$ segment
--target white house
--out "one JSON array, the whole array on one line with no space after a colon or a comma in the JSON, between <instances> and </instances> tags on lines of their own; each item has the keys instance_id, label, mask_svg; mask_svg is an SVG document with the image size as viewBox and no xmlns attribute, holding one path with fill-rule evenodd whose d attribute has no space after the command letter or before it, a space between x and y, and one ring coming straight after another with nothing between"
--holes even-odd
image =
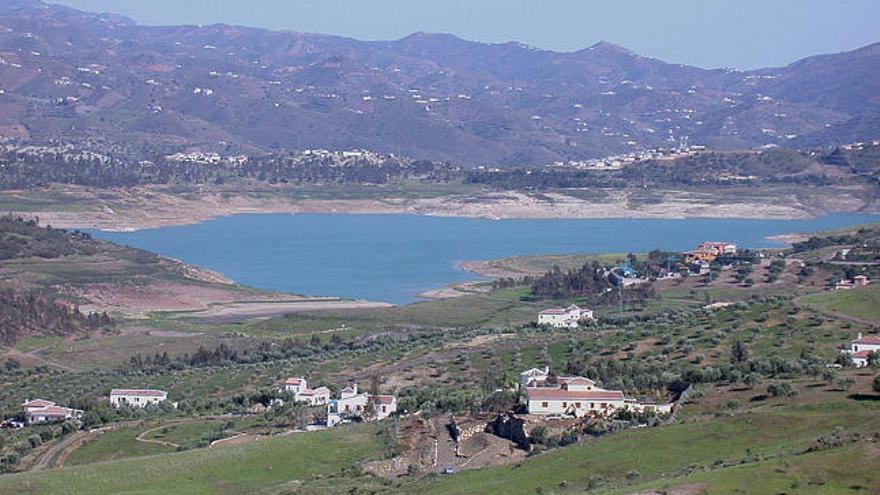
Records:
<instances>
[{"instance_id":1,"label":"white house","mask_svg":"<svg viewBox=\"0 0 880 495\"><path fill-rule=\"evenodd\" d=\"M606 390L596 386L594 381L584 377L560 377L557 386L530 387L526 389L529 414L583 417L588 415L609 416L626 407L623 391Z\"/></svg>"},{"instance_id":2,"label":"white house","mask_svg":"<svg viewBox=\"0 0 880 495\"><path fill-rule=\"evenodd\" d=\"M360 416L365 412L368 401L369 394L365 393L359 393L357 384L344 388L340 393L340 399L331 402L330 406L332 406L335 412L343 416Z\"/></svg>"},{"instance_id":3,"label":"white house","mask_svg":"<svg viewBox=\"0 0 880 495\"><path fill-rule=\"evenodd\" d=\"M376 419L380 420L384 419L397 411L397 401L395 396L391 395L379 395L370 398L373 403L376 416Z\"/></svg>"},{"instance_id":4,"label":"white house","mask_svg":"<svg viewBox=\"0 0 880 495\"><path fill-rule=\"evenodd\" d=\"M167 400L167 392L162 390L142 389L113 389L110 393L110 405L114 407L119 407L125 405L132 407L145 407L151 404L158 404Z\"/></svg>"},{"instance_id":5,"label":"white house","mask_svg":"<svg viewBox=\"0 0 880 495\"><path fill-rule=\"evenodd\" d=\"M538 325L548 325L557 328L577 328L581 321L594 319L592 310L583 309L575 305L571 305L566 308L553 308L542 311L538 314Z\"/></svg>"},{"instance_id":6,"label":"white house","mask_svg":"<svg viewBox=\"0 0 880 495\"><path fill-rule=\"evenodd\" d=\"M372 405L374 415L374 419L380 420L386 418L397 411L397 400L395 396L391 395L378 395L374 396L365 392L359 392L356 384L345 388L340 393L339 399L331 400L327 403L328 422L328 426L333 426L330 424L331 418L337 423L344 417L361 417L365 416L368 410L368 405Z\"/></svg>"},{"instance_id":7,"label":"white house","mask_svg":"<svg viewBox=\"0 0 880 495\"><path fill-rule=\"evenodd\" d=\"M323 405L327 404L330 400L330 390L326 387L319 387L315 389L309 389L305 378L300 377L298 378L289 378L285 381L283 389L294 394L296 402L304 402L310 406Z\"/></svg>"},{"instance_id":8,"label":"white house","mask_svg":"<svg viewBox=\"0 0 880 495\"><path fill-rule=\"evenodd\" d=\"M868 360L869 354L873 352L880 354L880 337L874 336L863 336L860 332L857 338L850 342L850 349L843 349L842 353L850 354L856 367L864 367L868 365Z\"/></svg>"},{"instance_id":9,"label":"white house","mask_svg":"<svg viewBox=\"0 0 880 495\"><path fill-rule=\"evenodd\" d=\"M82 416L84 411L58 406L54 402L41 399L26 400L22 405L26 414L27 424L43 423L61 421Z\"/></svg>"},{"instance_id":10,"label":"white house","mask_svg":"<svg viewBox=\"0 0 880 495\"><path fill-rule=\"evenodd\" d=\"M545 382L549 373L549 367L545 366L543 369L537 368L533 368L525 371L520 374L520 386L523 388L538 385L536 384Z\"/></svg>"}]
</instances>

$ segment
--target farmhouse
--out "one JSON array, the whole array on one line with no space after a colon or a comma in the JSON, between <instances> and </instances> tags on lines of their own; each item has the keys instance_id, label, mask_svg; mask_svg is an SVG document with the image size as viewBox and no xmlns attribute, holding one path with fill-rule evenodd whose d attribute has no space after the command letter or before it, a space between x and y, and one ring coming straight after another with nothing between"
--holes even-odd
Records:
<instances>
[{"instance_id":1,"label":"farmhouse","mask_svg":"<svg viewBox=\"0 0 880 495\"><path fill-rule=\"evenodd\" d=\"M140 389L113 389L110 393L110 405L114 407L119 407L126 405L133 407L145 407L152 404L158 404L167 400L167 392L162 390Z\"/></svg>"},{"instance_id":2,"label":"farmhouse","mask_svg":"<svg viewBox=\"0 0 880 495\"><path fill-rule=\"evenodd\" d=\"M301 377L297 378L289 378L285 381L283 389L294 394L294 401L308 404L309 406L324 405L330 401L330 390L326 387L319 387L315 389L308 389L306 378Z\"/></svg>"},{"instance_id":3,"label":"farmhouse","mask_svg":"<svg viewBox=\"0 0 880 495\"><path fill-rule=\"evenodd\" d=\"M875 353L880 354L880 337L874 336L863 336L860 332L857 338L850 342L850 348L842 350L842 353L849 354L852 358L854 364L858 367L864 367L869 365L868 361L871 353Z\"/></svg>"},{"instance_id":4,"label":"farmhouse","mask_svg":"<svg viewBox=\"0 0 880 495\"><path fill-rule=\"evenodd\" d=\"M545 382L549 374L549 367L545 366L543 369L539 368L533 368L525 371L520 374L520 386L524 388L532 386L536 386L540 383Z\"/></svg>"},{"instance_id":5,"label":"farmhouse","mask_svg":"<svg viewBox=\"0 0 880 495\"><path fill-rule=\"evenodd\" d=\"M392 395L374 395L364 392L359 392L357 384L342 389L339 399L327 401L328 426L331 426L346 417L358 417L362 418L371 414L375 415L372 419L381 420L386 418L397 411L397 398Z\"/></svg>"},{"instance_id":6,"label":"farmhouse","mask_svg":"<svg viewBox=\"0 0 880 495\"><path fill-rule=\"evenodd\" d=\"M395 396L391 395L378 395L370 398L373 401L375 413L378 420L384 419L397 411L397 401Z\"/></svg>"},{"instance_id":7,"label":"farmhouse","mask_svg":"<svg viewBox=\"0 0 880 495\"><path fill-rule=\"evenodd\" d=\"M328 405L328 413L333 412L345 416L361 416L365 412L368 401L369 394L365 393L359 393L357 384L344 388L340 393L340 398L334 401L330 401Z\"/></svg>"},{"instance_id":8,"label":"farmhouse","mask_svg":"<svg viewBox=\"0 0 880 495\"><path fill-rule=\"evenodd\" d=\"M54 402L41 399L34 400L26 400L22 405L26 415L26 419L28 424L44 423L62 421L67 419L80 417L84 411L58 406Z\"/></svg>"},{"instance_id":9,"label":"farmhouse","mask_svg":"<svg viewBox=\"0 0 880 495\"><path fill-rule=\"evenodd\" d=\"M577 417L583 417L588 415L609 416L625 407L625 398L622 391L606 390L596 386L595 382L585 377L559 377L557 386L531 387L526 388L528 408L530 414L549 416L560 416L565 415Z\"/></svg>"},{"instance_id":10,"label":"farmhouse","mask_svg":"<svg viewBox=\"0 0 880 495\"><path fill-rule=\"evenodd\" d=\"M566 308L553 308L542 311L538 314L538 325L550 325L555 328L577 328L581 321L590 320L594 319L592 310L583 309L575 305L571 305Z\"/></svg>"}]
</instances>

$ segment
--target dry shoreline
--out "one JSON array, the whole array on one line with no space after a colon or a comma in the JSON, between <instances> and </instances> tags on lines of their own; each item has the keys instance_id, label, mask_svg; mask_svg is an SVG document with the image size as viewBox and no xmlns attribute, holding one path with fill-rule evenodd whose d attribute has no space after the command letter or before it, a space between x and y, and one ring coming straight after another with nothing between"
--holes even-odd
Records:
<instances>
[{"instance_id":1,"label":"dry shoreline","mask_svg":"<svg viewBox=\"0 0 880 495\"><path fill-rule=\"evenodd\" d=\"M305 197L291 197L282 191L262 195L226 194L211 192L175 194L154 186L96 191L70 186L57 193L67 198L65 203L42 205L32 209L8 208L14 214L40 218L41 223L63 228L87 228L111 231L127 231L197 223L225 216L248 214L344 213L349 214L410 214L430 216L498 219L569 219L642 218L673 219L696 218L806 219L832 211L858 211L874 208L860 199L857 190L836 191L835 197L820 204L805 204L792 197L771 198L729 196L722 198L703 193L680 191L657 191L658 200L647 204L638 202L631 191L606 191L602 198L583 198L555 192L537 196L517 191L487 192L474 195L451 195L435 197L380 197L365 199L317 199ZM20 205L30 198L27 191L7 191L0 194L0 202Z\"/></svg>"}]
</instances>

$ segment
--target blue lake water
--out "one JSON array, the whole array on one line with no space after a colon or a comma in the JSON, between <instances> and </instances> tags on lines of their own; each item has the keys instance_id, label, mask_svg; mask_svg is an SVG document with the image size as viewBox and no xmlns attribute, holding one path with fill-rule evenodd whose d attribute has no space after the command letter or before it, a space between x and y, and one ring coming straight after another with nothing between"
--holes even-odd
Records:
<instances>
[{"instance_id":1,"label":"blue lake water","mask_svg":"<svg viewBox=\"0 0 880 495\"><path fill-rule=\"evenodd\" d=\"M152 251L220 272L241 284L272 290L311 295L330 295L399 303L415 302L420 292L476 277L457 268L456 261L492 259L516 255L625 252L646 252L653 249L686 250L705 240L729 241L751 248L781 246L765 237L784 233L809 232L880 221L880 215L834 214L810 220L688 219L604 219L494 220L396 215L302 214L234 215L197 224L126 232L90 232L96 237Z\"/></svg>"}]
</instances>

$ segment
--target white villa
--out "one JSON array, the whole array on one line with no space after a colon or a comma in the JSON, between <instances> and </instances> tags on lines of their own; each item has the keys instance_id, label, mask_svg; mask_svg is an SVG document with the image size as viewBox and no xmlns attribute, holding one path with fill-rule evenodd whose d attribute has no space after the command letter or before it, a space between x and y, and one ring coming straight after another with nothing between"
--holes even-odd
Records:
<instances>
[{"instance_id":1,"label":"white villa","mask_svg":"<svg viewBox=\"0 0 880 495\"><path fill-rule=\"evenodd\" d=\"M152 404L158 404L167 400L167 392L162 390L142 389L113 389L110 393L110 405L114 407L119 407L126 405L133 407L145 407Z\"/></svg>"},{"instance_id":2,"label":"white villa","mask_svg":"<svg viewBox=\"0 0 880 495\"><path fill-rule=\"evenodd\" d=\"M325 405L330 401L331 391L326 387L319 387L315 389L308 389L306 378L301 377L297 378L288 378L284 384L283 389L294 394L296 402L304 402L310 406Z\"/></svg>"},{"instance_id":3,"label":"white villa","mask_svg":"<svg viewBox=\"0 0 880 495\"><path fill-rule=\"evenodd\" d=\"M546 381L547 377L549 374L549 367L545 366L544 368L532 368L521 373L520 376L520 384L521 388L524 388L532 386L536 386Z\"/></svg>"},{"instance_id":4,"label":"white villa","mask_svg":"<svg viewBox=\"0 0 880 495\"><path fill-rule=\"evenodd\" d=\"M558 386L527 387L528 413L547 416L555 415L560 416L566 415L577 417L583 417L588 415L609 416L626 407L625 397L622 391L608 390L597 387L594 381L584 377L560 377Z\"/></svg>"},{"instance_id":5,"label":"white villa","mask_svg":"<svg viewBox=\"0 0 880 495\"><path fill-rule=\"evenodd\" d=\"M333 411L344 416L359 416L363 414L366 408L370 394L364 393L359 393L357 384L341 389L340 398L335 401L331 401L328 405L328 413L332 407Z\"/></svg>"},{"instance_id":6,"label":"white villa","mask_svg":"<svg viewBox=\"0 0 880 495\"><path fill-rule=\"evenodd\" d=\"M54 402L41 399L34 400L27 400L21 405L25 412L28 424L45 423L59 421L63 421L67 419L80 417L84 411L58 406Z\"/></svg>"},{"instance_id":7,"label":"white villa","mask_svg":"<svg viewBox=\"0 0 880 495\"><path fill-rule=\"evenodd\" d=\"M378 395L374 398L370 398L373 400L375 412L377 420L381 420L386 418L397 411L397 401L395 395Z\"/></svg>"},{"instance_id":8,"label":"white villa","mask_svg":"<svg viewBox=\"0 0 880 495\"><path fill-rule=\"evenodd\" d=\"M336 423L344 417L363 417L366 413L368 409L368 404L372 404L376 420L381 420L386 418L397 411L397 400L395 396L391 395L379 395L373 396L366 392L359 392L357 384L344 388L340 393L340 398L335 400L331 400L327 402L328 426L332 426L331 422Z\"/></svg>"},{"instance_id":9,"label":"white villa","mask_svg":"<svg viewBox=\"0 0 880 495\"><path fill-rule=\"evenodd\" d=\"M566 308L552 308L539 312L537 321L539 325L548 325L557 328L577 328L582 320L594 320L593 311L588 309L583 309L575 305L571 305Z\"/></svg>"},{"instance_id":10,"label":"white villa","mask_svg":"<svg viewBox=\"0 0 880 495\"><path fill-rule=\"evenodd\" d=\"M857 338L850 342L850 349L845 349L840 352L850 354L856 367L863 367L868 366L868 360L869 354L873 352L880 354L880 337L874 336L863 336L860 332Z\"/></svg>"}]
</instances>

